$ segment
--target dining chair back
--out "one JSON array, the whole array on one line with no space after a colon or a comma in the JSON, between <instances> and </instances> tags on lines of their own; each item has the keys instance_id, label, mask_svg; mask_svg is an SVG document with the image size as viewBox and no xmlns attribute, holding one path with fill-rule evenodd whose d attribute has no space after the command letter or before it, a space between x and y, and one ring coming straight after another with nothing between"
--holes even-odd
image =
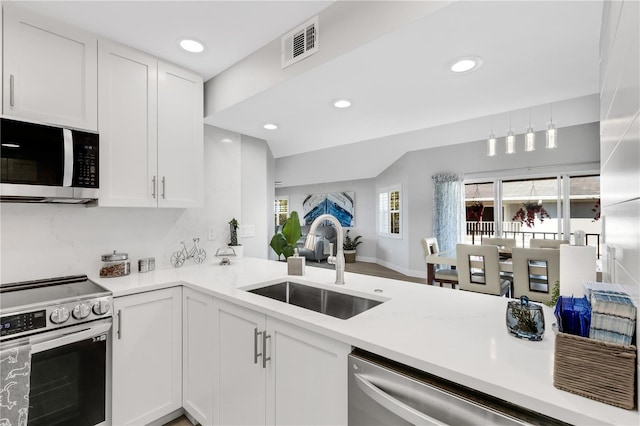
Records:
<instances>
[{"instance_id":1,"label":"dining chair back","mask_svg":"<svg viewBox=\"0 0 640 426\"><path fill-rule=\"evenodd\" d=\"M457 270L453 269L439 267L439 265L434 265L434 280L441 288L444 283L450 284L453 289L458 282L458 275ZM430 255L438 254L439 250L437 239L434 237L422 238L422 244L425 256L425 258ZM426 283L430 285L433 283Z\"/></svg>"},{"instance_id":2,"label":"dining chair back","mask_svg":"<svg viewBox=\"0 0 640 426\"><path fill-rule=\"evenodd\" d=\"M547 249L543 248L514 248L512 251L512 256L514 275L514 297L518 298L522 296L526 296L532 301L545 303L552 299L552 290L555 283L559 281L560 259L560 250Z\"/></svg>"},{"instance_id":3,"label":"dining chair back","mask_svg":"<svg viewBox=\"0 0 640 426\"><path fill-rule=\"evenodd\" d=\"M516 245L516 239L502 238L483 238L480 245L492 245L509 250L513 249Z\"/></svg>"},{"instance_id":4,"label":"dining chair back","mask_svg":"<svg viewBox=\"0 0 640 426\"><path fill-rule=\"evenodd\" d=\"M535 239L531 239L529 243L530 248L548 248L559 249L559 246L563 244L569 244L569 240Z\"/></svg>"},{"instance_id":5,"label":"dining chair back","mask_svg":"<svg viewBox=\"0 0 640 426\"><path fill-rule=\"evenodd\" d=\"M480 245L458 244L456 248L459 289L464 290L471 291L502 296L510 294L510 282L500 277L500 268L498 247L494 245Z\"/></svg>"}]
</instances>

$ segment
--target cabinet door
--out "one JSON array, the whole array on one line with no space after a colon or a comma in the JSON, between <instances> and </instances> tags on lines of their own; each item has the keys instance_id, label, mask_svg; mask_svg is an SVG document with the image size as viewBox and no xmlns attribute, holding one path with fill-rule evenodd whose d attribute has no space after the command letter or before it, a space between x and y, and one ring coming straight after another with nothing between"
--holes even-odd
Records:
<instances>
[{"instance_id":1,"label":"cabinet door","mask_svg":"<svg viewBox=\"0 0 640 426\"><path fill-rule=\"evenodd\" d=\"M99 70L100 172L100 194L99 205L104 206L155 207L157 203L157 64L156 58L122 45L101 39L99 43L99 54L98 58Z\"/></svg>"},{"instance_id":2,"label":"cabinet door","mask_svg":"<svg viewBox=\"0 0 640 426\"><path fill-rule=\"evenodd\" d=\"M183 408L202 425L209 425L213 424L214 385L213 364L212 360L214 356L214 334L212 328L215 323L215 312L213 304L213 297L185 287L183 291Z\"/></svg>"},{"instance_id":3,"label":"cabinet door","mask_svg":"<svg viewBox=\"0 0 640 426\"><path fill-rule=\"evenodd\" d=\"M158 61L158 150L159 196L158 205L162 207L200 207L204 206L203 185L204 181L203 164L203 81L201 76L173 65Z\"/></svg>"},{"instance_id":4,"label":"cabinet door","mask_svg":"<svg viewBox=\"0 0 640 426\"><path fill-rule=\"evenodd\" d=\"M265 329L265 315L216 299L215 303L216 321L214 325L214 338L218 346L213 362L217 369L216 374L217 378L214 393L214 423L220 425L254 425L265 424L265 386L266 370L262 364L262 358L254 355L262 353L262 335L255 334Z\"/></svg>"},{"instance_id":5,"label":"cabinet door","mask_svg":"<svg viewBox=\"0 0 640 426\"><path fill-rule=\"evenodd\" d=\"M269 362L267 382L267 424L288 425L312 424L317 425L346 425L348 418L347 414L348 406L347 394L348 384L348 362L347 357L351 350L351 346L269 317L267 318L268 342L267 355L272 358Z\"/></svg>"},{"instance_id":6,"label":"cabinet door","mask_svg":"<svg viewBox=\"0 0 640 426\"><path fill-rule=\"evenodd\" d=\"M97 38L90 34L12 5L4 5L4 15L3 114L30 120L97 131Z\"/></svg>"},{"instance_id":7,"label":"cabinet door","mask_svg":"<svg viewBox=\"0 0 640 426\"><path fill-rule=\"evenodd\" d=\"M116 325L113 342L113 366L112 417L114 425L146 424L163 416L181 407L182 337L182 307L181 286L172 288L114 298L114 312L116 312Z\"/></svg>"}]
</instances>

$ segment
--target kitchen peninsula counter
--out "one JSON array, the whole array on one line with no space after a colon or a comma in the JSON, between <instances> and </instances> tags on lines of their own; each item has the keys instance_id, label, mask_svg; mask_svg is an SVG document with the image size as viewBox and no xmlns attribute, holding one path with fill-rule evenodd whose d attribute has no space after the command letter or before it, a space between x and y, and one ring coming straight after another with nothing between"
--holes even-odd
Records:
<instances>
[{"instance_id":1,"label":"kitchen peninsula counter","mask_svg":"<svg viewBox=\"0 0 640 426\"><path fill-rule=\"evenodd\" d=\"M624 410L556 389L553 385L554 334L550 325L555 321L551 308L544 307L546 330L543 341L535 342L518 339L508 334L504 321L508 299L475 293L351 273L345 273L345 286L334 285L336 271L306 266L304 276L287 276L287 263L245 257L231 262L231 266L220 266L217 262L139 273L117 278L89 277L113 292L116 297L180 285L223 299L351 345L569 423L583 425L607 424L626 425L640 425L638 410ZM255 288L258 284L289 279L386 302L346 320L342 320L247 292L243 288Z\"/></svg>"}]
</instances>

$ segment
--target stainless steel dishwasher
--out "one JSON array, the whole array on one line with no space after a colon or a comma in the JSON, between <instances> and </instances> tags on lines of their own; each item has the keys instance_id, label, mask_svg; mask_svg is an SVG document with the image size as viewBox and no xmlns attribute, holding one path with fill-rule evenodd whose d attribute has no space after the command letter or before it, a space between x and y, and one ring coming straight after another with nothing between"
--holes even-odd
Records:
<instances>
[{"instance_id":1,"label":"stainless steel dishwasher","mask_svg":"<svg viewBox=\"0 0 640 426\"><path fill-rule=\"evenodd\" d=\"M399 425L456 425L565 425L565 423L487 395L364 351L357 349L349 356L349 396L348 421L350 426Z\"/></svg>"}]
</instances>

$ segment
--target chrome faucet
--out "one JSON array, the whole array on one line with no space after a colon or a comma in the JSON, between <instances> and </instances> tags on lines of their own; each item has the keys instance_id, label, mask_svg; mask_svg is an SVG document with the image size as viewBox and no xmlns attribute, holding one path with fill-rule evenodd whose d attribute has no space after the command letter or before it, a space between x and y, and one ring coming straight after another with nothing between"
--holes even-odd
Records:
<instances>
[{"instance_id":1,"label":"chrome faucet","mask_svg":"<svg viewBox=\"0 0 640 426\"><path fill-rule=\"evenodd\" d=\"M305 242L305 248L311 250L315 250L315 233L318 226L323 220L327 220L333 224L337 231L337 238L336 242L337 246L337 250L336 257L331 254L327 260L329 264L336 264L336 279L335 284L340 285L345 285L344 278L345 263L343 247L342 245L343 241L343 229L337 218L329 214L323 214L316 218L311 225Z\"/></svg>"}]
</instances>

